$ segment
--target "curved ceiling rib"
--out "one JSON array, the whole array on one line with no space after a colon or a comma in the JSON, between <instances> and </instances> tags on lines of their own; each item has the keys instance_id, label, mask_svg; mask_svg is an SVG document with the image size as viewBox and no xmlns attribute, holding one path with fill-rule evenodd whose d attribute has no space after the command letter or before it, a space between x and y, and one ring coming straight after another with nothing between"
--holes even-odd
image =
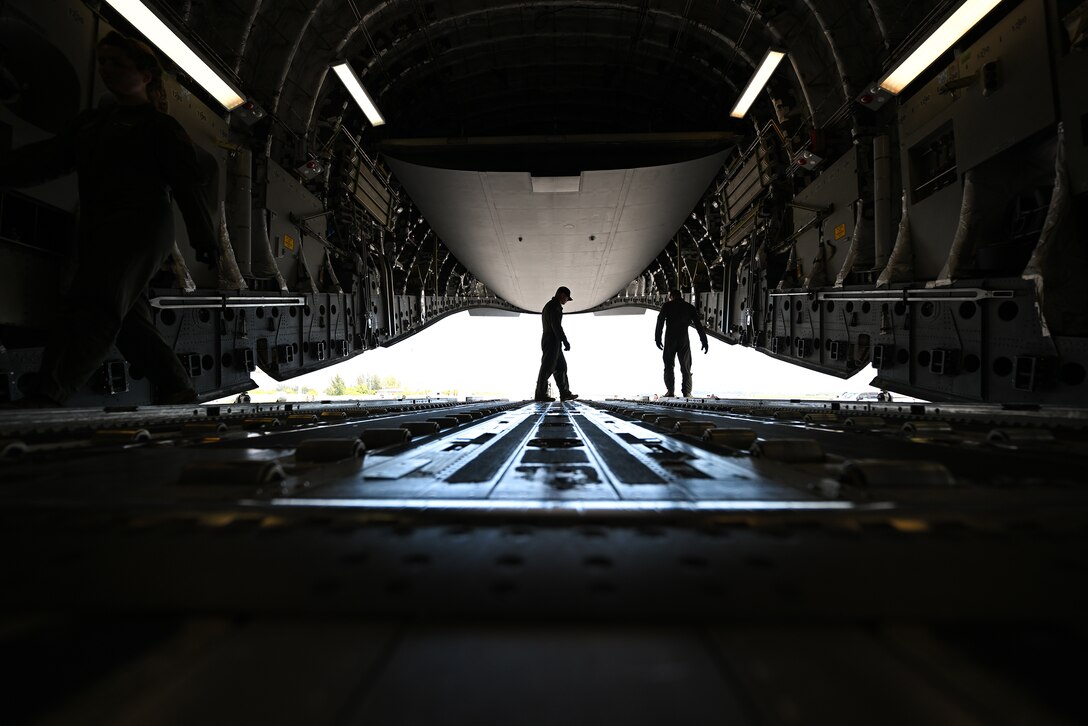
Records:
<instances>
[{"instance_id":1,"label":"curved ceiling rib","mask_svg":"<svg viewBox=\"0 0 1088 726\"><path fill-rule=\"evenodd\" d=\"M296 132L309 143L324 143L331 119L374 152L393 134L401 139L440 137L621 135L651 131L679 138L691 132L724 132L739 126L727 116L733 100L768 47L781 46L789 50L790 70L778 74L761 96L751 119L776 118L770 100L782 98L795 115L785 134L835 124L858 83L868 82L879 60L861 49L888 45L907 10L893 11L885 0L867 0L861 13L846 0L756 0L725 3L697 0L663 3L646 0L547 0L536 2L453 0L441 3L416 0L312 0L290 3L238 0L227 7L193 2L191 13L193 30L203 25L240 72L254 98L278 121L257 132L271 155L274 140ZM349 60L390 123L377 133L365 124L339 84L327 79L332 62ZM679 274L690 265L707 266L708 259L672 259L664 243L687 219L680 218L666 235L659 230L638 271L623 270L635 278L649 266ZM602 274L584 282L580 305L625 284L614 270L604 285ZM317 149L295 144L277 148L275 160L290 168ZM425 256L436 269L447 252L435 249L433 261L419 246L404 253L410 268ZM448 248L478 277L481 269L455 241ZM434 225L419 189L404 184L412 200ZM511 289L508 300L533 309L536 302ZM560 164L515 166L513 161L495 168L548 169ZM688 214L704 191L712 172L689 202ZM692 157L680 144L669 162ZM440 221L433 229L442 240L452 239ZM568 146L563 164L586 147ZM632 165L663 163L646 154ZM216 28L215 16L230 20L231 28ZM530 146L522 158L542 153Z\"/></svg>"},{"instance_id":2,"label":"curved ceiling rib","mask_svg":"<svg viewBox=\"0 0 1088 726\"><path fill-rule=\"evenodd\" d=\"M814 0L803 0L819 26L823 37L827 45L833 59L840 78L843 100L846 101L853 97L849 86L848 73L830 27L820 11L816 8Z\"/></svg>"},{"instance_id":3,"label":"curved ceiling rib","mask_svg":"<svg viewBox=\"0 0 1088 726\"><path fill-rule=\"evenodd\" d=\"M880 8L877 0L866 0L881 35L882 43L885 50L889 49L889 37L888 28L885 22L883 12Z\"/></svg>"},{"instance_id":4,"label":"curved ceiling rib","mask_svg":"<svg viewBox=\"0 0 1088 726\"><path fill-rule=\"evenodd\" d=\"M241 37L237 45L237 51L233 72L236 76L240 72L249 38L256 23L256 19L263 5L263 0L255 0L252 8L243 26Z\"/></svg>"},{"instance_id":5,"label":"curved ceiling rib","mask_svg":"<svg viewBox=\"0 0 1088 726\"><path fill-rule=\"evenodd\" d=\"M511 3L462 13L437 20L428 27L432 29L439 29L452 23L455 27L453 32L461 32L461 22L471 23L473 17L496 15L509 10L525 10L524 3ZM642 9L618 3L596 3L591 7L595 10L607 10L615 12L636 12L657 18L664 18L674 22L682 27L687 19L683 16L660 9ZM701 23L696 23L695 28L739 53L750 66L754 66L754 59L736 45L735 41L726 35ZM411 34L407 36L399 37L397 45L403 48L399 51L392 47L388 54L382 54L382 58L396 63L398 54L403 55L410 46ZM540 12L549 6L560 6L568 3L554 2L532 6L533 12ZM426 32L422 27L419 32Z\"/></svg>"},{"instance_id":6,"label":"curved ceiling rib","mask_svg":"<svg viewBox=\"0 0 1088 726\"><path fill-rule=\"evenodd\" d=\"M387 69L390 64L394 66L419 53L419 42L412 43L413 35L432 39L452 35L463 35L476 25L471 21L526 11L526 5L513 3L456 13L419 27L400 23L401 27L407 28L407 34L398 36L396 44L383 51L370 54L367 69L359 69L363 76L379 62ZM530 7L536 13L572 8L589 13L638 13L661 19L672 25L681 26L691 18L657 9L640 8L620 3L573 3L552 2ZM352 57L349 46L361 28L397 25L397 19L393 12L396 8L388 4L383 4L364 15L362 20L350 29L345 37L336 46L337 56ZM751 66L753 58L725 34L701 22L690 21L690 26L703 36L707 47L723 47L737 52ZM724 77L719 69L706 62L700 54L694 54L688 62L689 69L701 68L704 74L717 76L718 82L736 88L743 84L747 78L738 81ZM379 97L391 90L413 86L403 83L404 72L392 79L386 76L386 82L378 91ZM490 36L484 41L469 40L469 45L479 45L483 54L491 53L497 40ZM461 42L448 44L462 51L467 46L460 38ZM443 66L448 67L454 61L444 58ZM675 53L679 47L675 43L668 53ZM314 117L310 114L310 124Z\"/></svg>"},{"instance_id":7,"label":"curved ceiling rib","mask_svg":"<svg viewBox=\"0 0 1088 726\"><path fill-rule=\"evenodd\" d=\"M289 75L297 53L306 34L315 16L321 8L325 0L315 0L314 6L306 15L298 31L296 39L284 59L283 66L270 106L271 114L277 114L283 90ZM270 135L267 144L266 153L270 153L273 140Z\"/></svg>"},{"instance_id":8,"label":"curved ceiling rib","mask_svg":"<svg viewBox=\"0 0 1088 726\"><path fill-rule=\"evenodd\" d=\"M209 31L219 49L243 75L255 99L271 111L293 109L280 121L310 138L323 102L337 88L324 80L330 61L355 58L360 75L384 75L375 94L412 95L417 64L449 66L453 62L444 49L480 46L481 53L494 52L495 38L480 39L503 23L529 26L541 14L582 24L570 34L583 38L586 49L594 46L582 36L587 24L611 22L626 55L615 55L617 68L642 65L660 74L664 53L675 59L667 66L686 69L697 92L686 92L703 105L713 94L698 87L721 91L742 86L748 74L731 74L723 58L733 56L747 72L768 45L785 45L791 52L790 84L816 124L831 116L824 100L831 85L837 87L836 98L848 100L856 84L868 82L879 60L861 50L862 40L874 40L886 48L923 9L894 7L881 0L867 0L864 13L843 0L805 0L799 3L770 1L715 4L695 0L665 8L641 1L548 0L542 3L506 2L496 5L465 2L443 6L390 0L367 6L357 0L322 0L294 5L240 0L227 6L193 2L190 27ZM755 31L751 38L739 38L742 26L750 20ZM233 29L216 27L215 17L231 18ZM828 76L823 56L833 65L834 81ZM712 62L715 51L724 62ZM621 16L630 22L614 23Z\"/></svg>"}]
</instances>

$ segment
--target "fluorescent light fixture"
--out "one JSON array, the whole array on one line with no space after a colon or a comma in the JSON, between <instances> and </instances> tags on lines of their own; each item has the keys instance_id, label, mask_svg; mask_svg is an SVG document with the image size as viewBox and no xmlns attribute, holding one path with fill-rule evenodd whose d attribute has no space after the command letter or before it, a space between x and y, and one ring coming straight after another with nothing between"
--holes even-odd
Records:
<instances>
[{"instance_id":1,"label":"fluorescent light fixture","mask_svg":"<svg viewBox=\"0 0 1088 726\"><path fill-rule=\"evenodd\" d=\"M385 120L369 95L363 87L357 75L347 62L342 62L331 68L337 74L373 126L379 126L384 124Z\"/></svg>"},{"instance_id":2,"label":"fluorescent light fixture","mask_svg":"<svg viewBox=\"0 0 1088 726\"><path fill-rule=\"evenodd\" d=\"M879 83L880 87L893 94L898 94L969 30L1002 1L1000 0L968 0L950 16L917 48L900 64Z\"/></svg>"},{"instance_id":3,"label":"fluorescent light fixture","mask_svg":"<svg viewBox=\"0 0 1088 726\"><path fill-rule=\"evenodd\" d=\"M746 86L730 115L734 118L741 118L745 115L759 93L764 87L777 66L785 56L785 51L770 49L767 53Z\"/></svg>"},{"instance_id":4,"label":"fluorescent light fixture","mask_svg":"<svg viewBox=\"0 0 1088 726\"><path fill-rule=\"evenodd\" d=\"M245 100L238 91L220 76L173 30L139 0L105 0L154 45L228 110L231 110L241 105Z\"/></svg>"}]
</instances>

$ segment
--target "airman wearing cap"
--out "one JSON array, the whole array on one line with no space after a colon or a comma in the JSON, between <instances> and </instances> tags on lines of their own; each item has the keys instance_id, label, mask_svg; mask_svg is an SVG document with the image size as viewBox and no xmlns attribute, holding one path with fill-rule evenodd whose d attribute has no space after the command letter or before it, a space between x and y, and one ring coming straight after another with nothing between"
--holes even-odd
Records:
<instances>
[{"instance_id":1,"label":"airman wearing cap","mask_svg":"<svg viewBox=\"0 0 1088 726\"><path fill-rule=\"evenodd\" d=\"M542 310L542 322L543 328L541 344L542 356L534 398L537 401L551 401L555 399L547 395L548 378L553 376L560 394L560 401L574 400L579 397L570 391L567 375L567 364L562 350L570 351L570 346L562 327L562 306L573 299L570 290L565 286L560 286L553 297Z\"/></svg>"}]
</instances>

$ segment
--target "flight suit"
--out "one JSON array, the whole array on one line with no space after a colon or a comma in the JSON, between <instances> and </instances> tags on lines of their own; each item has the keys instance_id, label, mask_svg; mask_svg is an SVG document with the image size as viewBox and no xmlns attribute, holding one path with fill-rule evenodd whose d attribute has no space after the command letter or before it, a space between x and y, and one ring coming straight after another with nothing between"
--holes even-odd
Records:
<instances>
[{"instance_id":1,"label":"flight suit","mask_svg":"<svg viewBox=\"0 0 1088 726\"><path fill-rule=\"evenodd\" d=\"M540 399L546 397L547 393L548 378L553 376L562 398L570 397L570 389L567 377L567 366L561 345L568 341L562 328L562 305L557 298L553 297L542 310L542 323L543 329L541 343L542 352L541 365L536 386L535 398Z\"/></svg>"},{"instance_id":2,"label":"flight suit","mask_svg":"<svg viewBox=\"0 0 1088 726\"><path fill-rule=\"evenodd\" d=\"M205 190L206 179L192 141L175 119L147 104L136 106L117 106L82 113L68 130L52 139L23 147L0 162L0 185L33 185L77 170L80 202L78 262L71 286L62 305L61 320L48 339L40 368L39 394L62 403L100 367L114 344L134 368L138 368L154 385L156 403L195 396L188 373L155 328L146 294L146 288L174 245L173 199L181 210L192 246L203 254L214 254L217 233L211 217Z\"/></svg>"},{"instance_id":3,"label":"flight suit","mask_svg":"<svg viewBox=\"0 0 1088 726\"><path fill-rule=\"evenodd\" d=\"M689 325L695 328L699 335L701 344L704 348L708 346L707 336L699 318L698 312L694 306L684 300L669 300L663 305L658 317L655 333L655 340L662 346L662 329L665 329L663 346L664 380L667 390L667 395L672 396L675 390L674 369L675 360L679 360L682 379L682 396L690 396L692 388L692 377L691 373L692 357L687 330Z\"/></svg>"}]
</instances>

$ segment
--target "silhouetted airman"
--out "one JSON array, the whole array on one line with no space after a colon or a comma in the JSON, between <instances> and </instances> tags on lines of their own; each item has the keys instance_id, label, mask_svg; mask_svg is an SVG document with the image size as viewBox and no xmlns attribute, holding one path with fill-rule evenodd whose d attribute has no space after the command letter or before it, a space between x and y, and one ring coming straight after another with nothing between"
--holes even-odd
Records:
<instances>
[{"instance_id":1,"label":"silhouetted airman","mask_svg":"<svg viewBox=\"0 0 1088 726\"><path fill-rule=\"evenodd\" d=\"M669 292L669 300L663 305L658 317L655 334L656 346L663 351L664 371L664 380L667 390L665 396L674 397L674 362L678 357L682 376L682 396L687 397L691 396L692 384L691 366L692 358L687 330L690 324L699 334L702 352L708 352L708 342L706 333L695 307L682 299L680 290L672 288ZM664 343L662 341L662 332L665 328Z\"/></svg>"},{"instance_id":2,"label":"silhouetted airman","mask_svg":"<svg viewBox=\"0 0 1088 726\"><path fill-rule=\"evenodd\" d=\"M173 201L181 210L191 242L202 262L216 264L217 238L206 197L206 178L193 143L179 123L166 113L166 96L159 62L150 47L112 31L101 40L97 50L98 72L117 102L107 107L83 112L67 130L50 140L28 145L0 160L0 186L30 186L77 170L80 205L78 264L57 325L53 328L43 353L37 389L23 400L28 406L59 406L100 367L113 345L153 383L155 403L188 403L197 397L188 373L155 327L145 289L171 251L174 243Z\"/></svg>"},{"instance_id":3,"label":"silhouetted airman","mask_svg":"<svg viewBox=\"0 0 1088 726\"><path fill-rule=\"evenodd\" d=\"M543 330L541 342L542 352L541 366L539 371L534 399L538 401L554 401L547 394L548 378L553 376L560 394L560 400L565 401L578 398L577 394L571 393L567 375L567 364L562 350L570 351L570 346L562 327L562 306L572 299L569 288L562 286L557 289L554 297L546 304L542 311L542 320Z\"/></svg>"}]
</instances>

